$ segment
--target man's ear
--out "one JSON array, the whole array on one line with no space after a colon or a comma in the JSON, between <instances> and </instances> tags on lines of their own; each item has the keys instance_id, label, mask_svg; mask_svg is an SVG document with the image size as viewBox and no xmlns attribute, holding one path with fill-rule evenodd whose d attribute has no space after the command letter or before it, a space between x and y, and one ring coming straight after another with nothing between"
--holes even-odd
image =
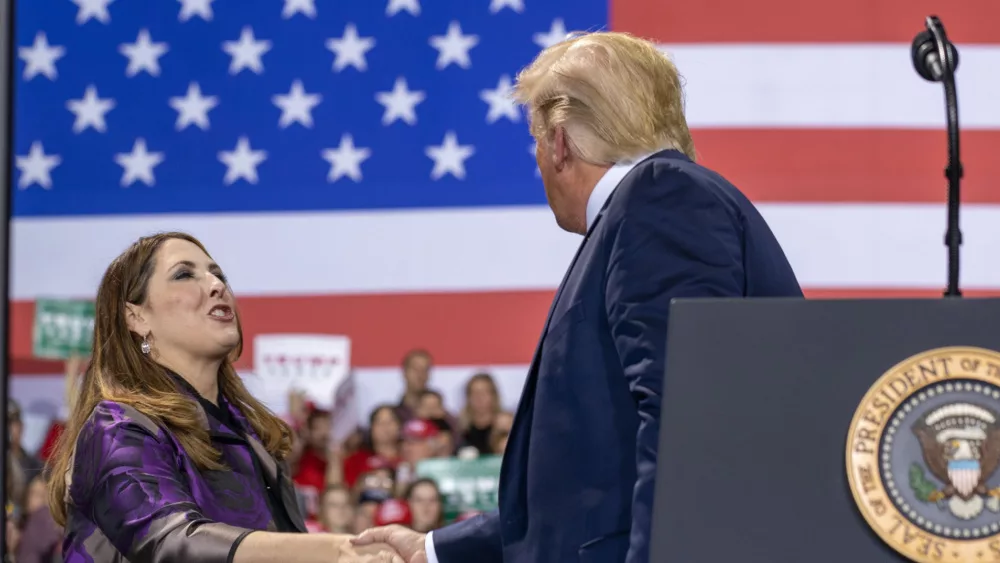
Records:
<instances>
[{"instance_id":1,"label":"man's ear","mask_svg":"<svg viewBox=\"0 0 1000 563\"><path fill-rule=\"evenodd\" d=\"M561 171L566 166L570 153L565 128L557 125L552 132L552 149L550 152L553 168L557 171Z\"/></svg>"},{"instance_id":2,"label":"man's ear","mask_svg":"<svg viewBox=\"0 0 1000 563\"><path fill-rule=\"evenodd\" d=\"M127 325L130 331L144 337L150 332L150 328L144 317L142 307L131 303L126 303L126 310L125 312Z\"/></svg>"}]
</instances>

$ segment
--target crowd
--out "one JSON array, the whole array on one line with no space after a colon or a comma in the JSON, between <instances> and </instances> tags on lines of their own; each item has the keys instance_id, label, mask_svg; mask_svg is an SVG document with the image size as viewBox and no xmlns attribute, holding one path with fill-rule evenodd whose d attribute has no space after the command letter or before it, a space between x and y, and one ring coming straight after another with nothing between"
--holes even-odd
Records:
<instances>
[{"instance_id":1,"label":"crowd","mask_svg":"<svg viewBox=\"0 0 1000 563\"><path fill-rule=\"evenodd\" d=\"M287 458L290 474L299 494L300 505L310 530L355 534L375 525L398 524L423 532L445 525L444 499L436 481L416 475L416 464L424 459L453 457L471 459L483 455L503 455L513 415L503 410L496 383L489 373L475 373L465 385L465 403L457 413L448 412L440 394L429 386L433 359L429 351L417 349L407 353L401 364L405 390L398 403L376 406L359 428L340 443L333 440L331 413L318 408L297 392L290 397L288 418L295 432L293 453ZM21 445L22 424L18 405L12 401L8 408L9 449L7 478L8 506L6 563L59 563L62 532L51 518L46 502L46 475L43 463L54 436L50 436L37 453L26 452ZM78 368L67 366L67 378L71 381ZM457 517L461 519L475 514L467 511Z\"/></svg>"}]
</instances>

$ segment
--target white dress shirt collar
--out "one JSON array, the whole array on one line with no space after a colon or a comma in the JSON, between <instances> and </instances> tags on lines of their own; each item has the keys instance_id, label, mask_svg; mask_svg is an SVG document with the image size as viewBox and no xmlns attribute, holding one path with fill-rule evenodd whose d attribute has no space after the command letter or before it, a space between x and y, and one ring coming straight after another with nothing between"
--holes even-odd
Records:
<instances>
[{"instance_id":1,"label":"white dress shirt collar","mask_svg":"<svg viewBox=\"0 0 1000 563\"><path fill-rule=\"evenodd\" d=\"M596 185L588 200L586 211L587 230L589 231L603 207L622 179L640 163L656 153L649 153L632 160L619 163L609 168Z\"/></svg>"}]
</instances>

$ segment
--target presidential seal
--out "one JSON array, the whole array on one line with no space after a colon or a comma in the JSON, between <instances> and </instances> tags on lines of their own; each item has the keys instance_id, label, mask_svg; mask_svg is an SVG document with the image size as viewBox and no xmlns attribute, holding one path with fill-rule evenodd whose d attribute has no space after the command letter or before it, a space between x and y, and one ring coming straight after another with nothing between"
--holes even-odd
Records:
<instances>
[{"instance_id":1,"label":"presidential seal","mask_svg":"<svg viewBox=\"0 0 1000 563\"><path fill-rule=\"evenodd\" d=\"M950 347L931 350L904 360L883 374L865 395L850 424L846 452L846 466L850 487L859 511L878 536L900 554L918 563L957 563L1000 562L1000 370L1000 352L972 347Z\"/></svg>"}]
</instances>

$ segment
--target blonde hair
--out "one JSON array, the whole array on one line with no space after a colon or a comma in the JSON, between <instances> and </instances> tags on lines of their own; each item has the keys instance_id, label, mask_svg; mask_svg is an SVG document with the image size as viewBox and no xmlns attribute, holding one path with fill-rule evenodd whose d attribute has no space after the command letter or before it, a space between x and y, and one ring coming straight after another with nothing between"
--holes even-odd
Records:
<instances>
[{"instance_id":1,"label":"blonde hair","mask_svg":"<svg viewBox=\"0 0 1000 563\"><path fill-rule=\"evenodd\" d=\"M533 136L538 143L548 142L552 131L559 126L565 129L570 149L581 159L592 164L610 165L663 149L678 149L694 161L695 149L685 117L682 80L674 64L650 42L621 32L598 32L578 35L544 49L530 65L519 73L514 93L516 101L527 107Z\"/></svg>"}]
</instances>

